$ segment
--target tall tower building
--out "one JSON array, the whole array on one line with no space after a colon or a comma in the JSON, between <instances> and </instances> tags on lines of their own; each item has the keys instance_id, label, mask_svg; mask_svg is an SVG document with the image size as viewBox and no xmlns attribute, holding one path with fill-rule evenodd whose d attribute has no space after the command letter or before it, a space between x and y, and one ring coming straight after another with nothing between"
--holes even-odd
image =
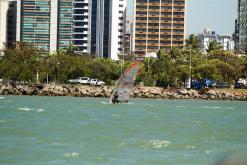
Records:
<instances>
[{"instance_id":1,"label":"tall tower building","mask_svg":"<svg viewBox=\"0 0 247 165\"><path fill-rule=\"evenodd\" d=\"M0 50L4 48L6 46L11 46L13 42L15 42L16 38L15 40L16 31L15 33L16 19L16 0L1 0L0 3Z\"/></svg>"},{"instance_id":2,"label":"tall tower building","mask_svg":"<svg viewBox=\"0 0 247 165\"><path fill-rule=\"evenodd\" d=\"M6 43L7 43L7 15L9 3L8 1L0 1L0 50L4 48Z\"/></svg>"},{"instance_id":3,"label":"tall tower building","mask_svg":"<svg viewBox=\"0 0 247 165\"><path fill-rule=\"evenodd\" d=\"M138 54L145 54L155 52L161 49L169 49L174 46L175 47L183 47L185 39L185 24L186 14L185 10L186 6L186 0L135 0L135 23L134 34L135 32L134 41L134 51Z\"/></svg>"},{"instance_id":4,"label":"tall tower building","mask_svg":"<svg viewBox=\"0 0 247 165\"><path fill-rule=\"evenodd\" d=\"M87 53L96 55L96 57L108 57L114 59L118 59L118 54L121 53L123 47L124 25L124 21L126 5L126 0L19 0L17 3L17 23L16 32L17 36L16 40L19 41L31 43L40 48L53 52L66 48L70 45L74 45L79 53Z\"/></svg>"},{"instance_id":5,"label":"tall tower building","mask_svg":"<svg viewBox=\"0 0 247 165\"><path fill-rule=\"evenodd\" d=\"M238 0L238 22L239 20L238 26L240 27L236 28L239 30L238 38L239 36L239 47L240 51L245 51L245 47L247 46L247 0Z\"/></svg>"},{"instance_id":6,"label":"tall tower building","mask_svg":"<svg viewBox=\"0 0 247 165\"><path fill-rule=\"evenodd\" d=\"M77 46L77 50L83 53L87 53L87 46L88 29L87 25L88 19L88 0L28 0L21 0L17 2L17 26L16 30L17 36L17 41L32 43L36 46L43 49L53 52L63 49L71 45Z\"/></svg>"},{"instance_id":7,"label":"tall tower building","mask_svg":"<svg viewBox=\"0 0 247 165\"><path fill-rule=\"evenodd\" d=\"M96 55L98 57L102 57L106 58L108 57L117 60L118 58L118 54L122 53L123 49L124 33L124 23L126 11L126 0L92 0L91 9L91 27L90 31L91 35L91 53Z\"/></svg>"}]
</instances>

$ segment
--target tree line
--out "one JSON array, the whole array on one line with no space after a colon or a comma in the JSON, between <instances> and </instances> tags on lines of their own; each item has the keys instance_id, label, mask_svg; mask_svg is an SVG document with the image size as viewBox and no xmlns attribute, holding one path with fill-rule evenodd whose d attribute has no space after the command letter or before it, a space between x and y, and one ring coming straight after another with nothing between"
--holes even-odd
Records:
<instances>
[{"instance_id":1,"label":"tree line","mask_svg":"<svg viewBox=\"0 0 247 165\"><path fill-rule=\"evenodd\" d=\"M96 58L91 55L78 55L72 45L66 49L51 54L39 49L25 43L16 43L15 47L3 49L4 56L0 57L0 77L6 81L19 82L23 81L25 82L36 83L37 75L39 75L39 82L44 83L49 79L49 82L66 83L68 79L79 77L84 77L96 78L104 81L109 85L113 85L116 80L120 77L122 71L124 71L131 63L134 57L133 55L126 56L123 64L122 60L116 61L105 58ZM215 42L211 42L208 47L207 54L200 51L199 39L198 36L191 35L186 41L186 45L182 50L174 47L170 50L159 50L157 53L158 58L146 58L143 60L141 69L137 78L136 84L143 81L145 85L150 86L155 82L156 86L167 87L178 87L183 86L185 81L191 77L196 80L211 79L220 82L228 82L229 84L233 84L240 78L245 78L247 75L247 60L246 56L240 56L231 52L225 51Z\"/></svg>"}]
</instances>

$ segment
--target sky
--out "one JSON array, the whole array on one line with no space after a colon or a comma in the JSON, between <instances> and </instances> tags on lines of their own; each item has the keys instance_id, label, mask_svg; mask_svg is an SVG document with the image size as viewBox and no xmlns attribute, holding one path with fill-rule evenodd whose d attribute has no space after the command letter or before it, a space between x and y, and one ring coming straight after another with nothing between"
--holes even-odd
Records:
<instances>
[{"instance_id":1,"label":"sky","mask_svg":"<svg viewBox=\"0 0 247 165\"><path fill-rule=\"evenodd\" d=\"M223 35L231 35L234 31L234 21L237 17L237 0L187 0L188 4L187 5L187 35L191 34L195 34L202 33L204 28L209 28L213 30L218 34ZM127 14L132 16L133 12L133 1L135 0L128 0Z\"/></svg>"}]
</instances>

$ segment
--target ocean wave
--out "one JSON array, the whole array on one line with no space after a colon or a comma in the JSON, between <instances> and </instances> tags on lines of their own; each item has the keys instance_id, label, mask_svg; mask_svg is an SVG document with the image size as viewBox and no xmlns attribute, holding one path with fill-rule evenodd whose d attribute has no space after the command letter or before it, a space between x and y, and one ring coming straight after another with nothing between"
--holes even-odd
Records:
<instances>
[{"instance_id":1,"label":"ocean wave","mask_svg":"<svg viewBox=\"0 0 247 165\"><path fill-rule=\"evenodd\" d=\"M164 148L168 147L169 144L171 144L171 142L166 140L148 140L150 141L146 141L144 145L141 147L150 148L156 148L154 149Z\"/></svg>"},{"instance_id":2,"label":"ocean wave","mask_svg":"<svg viewBox=\"0 0 247 165\"><path fill-rule=\"evenodd\" d=\"M5 99L7 97L0 97L0 99Z\"/></svg>"},{"instance_id":3,"label":"ocean wave","mask_svg":"<svg viewBox=\"0 0 247 165\"><path fill-rule=\"evenodd\" d=\"M213 106L176 106L176 108L190 108L188 107L193 108L207 109L234 109L234 107L227 107Z\"/></svg>"},{"instance_id":4,"label":"ocean wave","mask_svg":"<svg viewBox=\"0 0 247 165\"><path fill-rule=\"evenodd\" d=\"M8 121L4 120L0 120L0 123L6 123Z\"/></svg>"},{"instance_id":5,"label":"ocean wave","mask_svg":"<svg viewBox=\"0 0 247 165\"><path fill-rule=\"evenodd\" d=\"M27 111L25 112L31 111L35 111L39 113L42 112L44 112L44 109L38 108L40 109L35 109L24 107L22 108L18 108L18 110L23 111Z\"/></svg>"},{"instance_id":6,"label":"ocean wave","mask_svg":"<svg viewBox=\"0 0 247 165\"><path fill-rule=\"evenodd\" d=\"M211 154L211 150L206 150L205 153L207 154Z\"/></svg>"},{"instance_id":7,"label":"ocean wave","mask_svg":"<svg viewBox=\"0 0 247 165\"><path fill-rule=\"evenodd\" d=\"M212 106L203 106L198 108L209 109L234 109L234 107L226 107Z\"/></svg>"},{"instance_id":8,"label":"ocean wave","mask_svg":"<svg viewBox=\"0 0 247 165\"><path fill-rule=\"evenodd\" d=\"M126 103L118 103L121 104L134 105L134 102L130 102ZM99 102L102 104L110 104L107 102Z\"/></svg>"},{"instance_id":9,"label":"ocean wave","mask_svg":"<svg viewBox=\"0 0 247 165\"><path fill-rule=\"evenodd\" d=\"M186 145L186 149L195 149L196 147L192 145L188 145L187 147Z\"/></svg>"},{"instance_id":10,"label":"ocean wave","mask_svg":"<svg viewBox=\"0 0 247 165\"><path fill-rule=\"evenodd\" d=\"M37 109L37 111L38 113L43 112L44 112L44 109Z\"/></svg>"},{"instance_id":11,"label":"ocean wave","mask_svg":"<svg viewBox=\"0 0 247 165\"><path fill-rule=\"evenodd\" d=\"M176 106L176 108L185 108L187 106Z\"/></svg>"},{"instance_id":12,"label":"ocean wave","mask_svg":"<svg viewBox=\"0 0 247 165\"><path fill-rule=\"evenodd\" d=\"M120 114L112 114L112 117L120 117L122 115Z\"/></svg>"},{"instance_id":13,"label":"ocean wave","mask_svg":"<svg viewBox=\"0 0 247 165\"><path fill-rule=\"evenodd\" d=\"M201 121L197 120L197 121L194 122L198 124L203 123L203 121Z\"/></svg>"},{"instance_id":14,"label":"ocean wave","mask_svg":"<svg viewBox=\"0 0 247 165\"><path fill-rule=\"evenodd\" d=\"M110 104L107 102L99 102L102 104Z\"/></svg>"},{"instance_id":15,"label":"ocean wave","mask_svg":"<svg viewBox=\"0 0 247 165\"><path fill-rule=\"evenodd\" d=\"M66 157L79 157L80 155L80 153L74 152L70 153L64 153L63 156Z\"/></svg>"},{"instance_id":16,"label":"ocean wave","mask_svg":"<svg viewBox=\"0 0 247 165\"><path fill-rule=\"evenodd\" d=\"M118 147L122 147L128 145L124 142L123 142L119 144Z\"/></svg>"},{"instance_id":17,"label":"ocean wave","mask_svg":"<svg viewBox=\"0 0 247 165\"><path fill-rule=\"evenodd\" d=\"M23 111L35 111L35 109L27 108L18 108L18 110Z\"/></svg>"}]
</instances>

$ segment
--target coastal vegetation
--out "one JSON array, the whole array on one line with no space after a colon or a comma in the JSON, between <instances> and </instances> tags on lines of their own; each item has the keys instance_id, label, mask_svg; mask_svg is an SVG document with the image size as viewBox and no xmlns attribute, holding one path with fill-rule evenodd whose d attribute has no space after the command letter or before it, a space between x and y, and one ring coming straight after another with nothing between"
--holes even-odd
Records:
<instances>
[{"instance_id":1,"label":"coastal vegetation","mask_svg":"<svg viewBox=\"0 0 247 165\"><path fill-rule=\"evenodd\" d=\"M123 60L115 61L108 59L100 59L90 55L80 55L76 53L75 49L71 46L65 49L55 53L49 54L42 50L24 43L16 43L15 47L11 48L6 48L4 51L4 56L0 57L0 77L6 81L36 83L38 74L38 79L40 83L51 82L62 83L66 83L68 79L84 76L95 78L105 81L109 85L114 84L114 81L118 79L121 74L130 64L134 56L128 56L123 63ZM240 78L247 76L247 60L246 56L240 56L234 53L222 50L216 43L210 43L207 53L201 53L198 37L191 35L186 41L186 46L182 49L173 47L172 49L167 51L163 50L157 52L158 58L145 58L142 63L142 67L140 73L137 78L137 83L142 82L147 86L151 86L154 85L162 87L178 87L183 86L185 81L189 78L200 80L206 79L212 79L218 82L228 82L229 84L233 84Z\"/></svg>"}]
</instances>

